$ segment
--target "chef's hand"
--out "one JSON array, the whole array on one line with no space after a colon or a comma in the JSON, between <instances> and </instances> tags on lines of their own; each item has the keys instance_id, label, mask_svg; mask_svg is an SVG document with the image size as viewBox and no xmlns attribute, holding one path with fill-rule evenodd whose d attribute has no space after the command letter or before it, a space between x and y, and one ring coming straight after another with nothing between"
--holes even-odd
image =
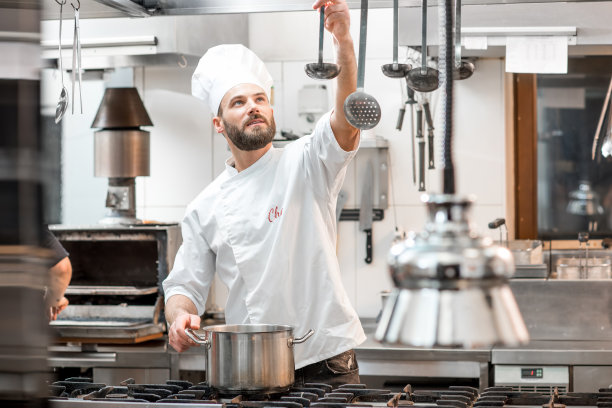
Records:
<instances>
[{"instance_id":1,"label":"chef's hand","mask_svg":"<svg viewBox=\"0 0 612 408\"><path fill-rule=\"evenodd\" d=\"M200 328L200 322L201 320L199 316L185 313L178 316L176 318L170 327L169 332L169 343L177 352L182 352L197 344L187 336L185 332L186 327L196 330Z\"/></svg>"},{"instance_id":2,"label":"chef's hand","mask_svg":"<svg viewBox=\"0 0 612 408\"><path fill-rule=\"evenodd\" d=\"M346 151L353 151L358 147L359 139L359 132L346 119L344 112L344 102L349 95L356 91L357 73L357 67L353 42L350 32L350 15L346 0L316 0L313 5L313 9L318 9L325 4L325 27L331 32L336 50L336 63L342 68L336 80L337 84L334 107L330 117L330 124L336 140L342 149Z\"/></svg>"},{"instance_id":3,"label":"chef's hand","mask_svg":"<svg viewBox=\"0 0 612 408\"><path fill-rule=\"evenodd\" d=\"M58 304L53 305L48 308L48 315L49 321L53 321L57 319L59 313L65 309L68 306L69 302L67 298L66 297L62 297L57 303Z\"/></svg>"},{"instance_id":4,"label":"chef's hand","mask_svg":"<svg viewBox=\"0 0 612 408\"><path fill-rule=\"evenodd\" d=\"M318 9L324 5L325 7L325 28L332 34L336 41L340 41L351 38L349 30L350 26L350 17L348 5L347 5L345 0L318 0L312 5L313 9Z\"/></svg>"}]
</instances>

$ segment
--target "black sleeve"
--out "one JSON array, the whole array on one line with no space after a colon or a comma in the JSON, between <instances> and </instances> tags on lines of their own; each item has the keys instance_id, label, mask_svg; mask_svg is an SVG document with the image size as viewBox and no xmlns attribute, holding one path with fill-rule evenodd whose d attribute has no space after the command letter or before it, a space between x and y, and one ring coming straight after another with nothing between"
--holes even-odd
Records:
<instances>
[{"instance_id":1,"label":"black sleeve","mask_svg":"<svg viewBox=\"0 0 612 408\"><path fill-rule=\"evenodd\" d=\"M69 255L68 253L58 240L48 228L46 225L44 228L42 243L42 246L53 251L52 265L56 265L61 260Z\"/></svg>"}]
</instances>

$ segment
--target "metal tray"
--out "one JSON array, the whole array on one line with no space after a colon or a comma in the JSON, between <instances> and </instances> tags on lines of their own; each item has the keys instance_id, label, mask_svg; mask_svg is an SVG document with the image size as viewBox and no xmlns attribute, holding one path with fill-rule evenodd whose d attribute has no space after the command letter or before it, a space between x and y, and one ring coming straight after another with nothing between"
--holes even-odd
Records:
<instances>
[{"instance_id":1,"label":"metal tray","mask_svg":"<svg viewBox=\"0 0 612 408\"><path fill-rule=\"evenodd\" d=\"M548 268L546 264L534 264L532 265L516 265L516 269L514 275L511 277L516 278L539 278L539 279L548 277Z\"/></svg>"}]
</instances>

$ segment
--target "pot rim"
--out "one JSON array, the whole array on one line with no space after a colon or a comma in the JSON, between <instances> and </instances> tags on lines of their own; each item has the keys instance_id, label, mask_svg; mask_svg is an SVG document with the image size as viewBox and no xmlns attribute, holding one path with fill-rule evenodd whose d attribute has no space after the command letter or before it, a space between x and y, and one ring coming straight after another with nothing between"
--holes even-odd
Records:
<instances>
[{"instance_id":1,"label":"pot rim","mask_svg":"<svg viewBox=\"0 0 612 408\"><path fill-rule=\"evenodd\" d=\"M278 333L286 332L291 333L293 332L293 327L288 325L257 324L240 324L230 325L225 324L221 325L213 325L204 327L199 330L216 333L239 334L255 334Z\"/></svg>"}]
</instances>

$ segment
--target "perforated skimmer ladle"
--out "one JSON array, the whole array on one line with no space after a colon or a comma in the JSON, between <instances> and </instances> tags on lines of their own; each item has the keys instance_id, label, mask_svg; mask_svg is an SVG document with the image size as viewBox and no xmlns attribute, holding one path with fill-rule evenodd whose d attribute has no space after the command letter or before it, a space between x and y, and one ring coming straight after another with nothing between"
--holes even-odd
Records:
<instances>
[{"instance_id":1,"label":"perforated skimmer ladle","mask_svg":"<svg viewBox=\"0 0 612 408\"><path fill-rule=\"evenodd\" d=\"M359 129L364 130L370 129L376 126L380 120L381 114L380 106L374 97L364 92L365 57L366 47L367 26L368 4L368 0L361 0L361 11L360 34L358 70L357 85L357 90L348 96L344 102L344 111L347 121L353 126Z\"/></svg>"},{"instance_id":2,"label":"perforated skimmer ladle","mask_svg":"<svg viewBox=\"0 0 612 408\"><path fill-rule=\"evenodd\" d=\"M319 45L318 58L318 63L305 64L305 71L308 76L314 79L334 79L340 72L340 67L336 64L323 62L323 50L324 28L324 16L325 6L321 6L320 11Z\"/></svg>"},{"instance_id":3,"label":"perforated skimmer ladle","mask_svg":"<svg viewBox=\"0 0 612 408\"><path fill-rule=\"evenodd\" d=\"M386 64L381 67L383 74L388 77L393 78L401 78L405 77L408 72L412 69L412 66L408 64L399 64L398 61L398 4L399 0L394 0L393 5L393 31L393 64Z\"/></svg>"},{"instance_id":4,"label":"perforated skimmer ladle","mask_svg":"<svg viewBox=\"0 0 612 408\"><path fill-rule=\"evenodd\" d=\"M475 68L473 63L469 61L462 61L461 56L461 0L456 0L455 7L455 64L453 72L453 78L457 80L463 80L472 76Z\"/></svg>"},{"instance_id":5,"label":"perforated skimmer ladle","mask_svg":"<svg viewBox=\"0 0 612 408\"><path fill-rule=\"evenodd\" d=\"M421 59L422 57L421 67L415 68L409 71L406 77L406 80L409 87L418 92L430 92L436 90L439 86L439 72L435 69L427 66L427 0L423 0L422 5L422 40Z\"/></svg>"}]
</instances>

